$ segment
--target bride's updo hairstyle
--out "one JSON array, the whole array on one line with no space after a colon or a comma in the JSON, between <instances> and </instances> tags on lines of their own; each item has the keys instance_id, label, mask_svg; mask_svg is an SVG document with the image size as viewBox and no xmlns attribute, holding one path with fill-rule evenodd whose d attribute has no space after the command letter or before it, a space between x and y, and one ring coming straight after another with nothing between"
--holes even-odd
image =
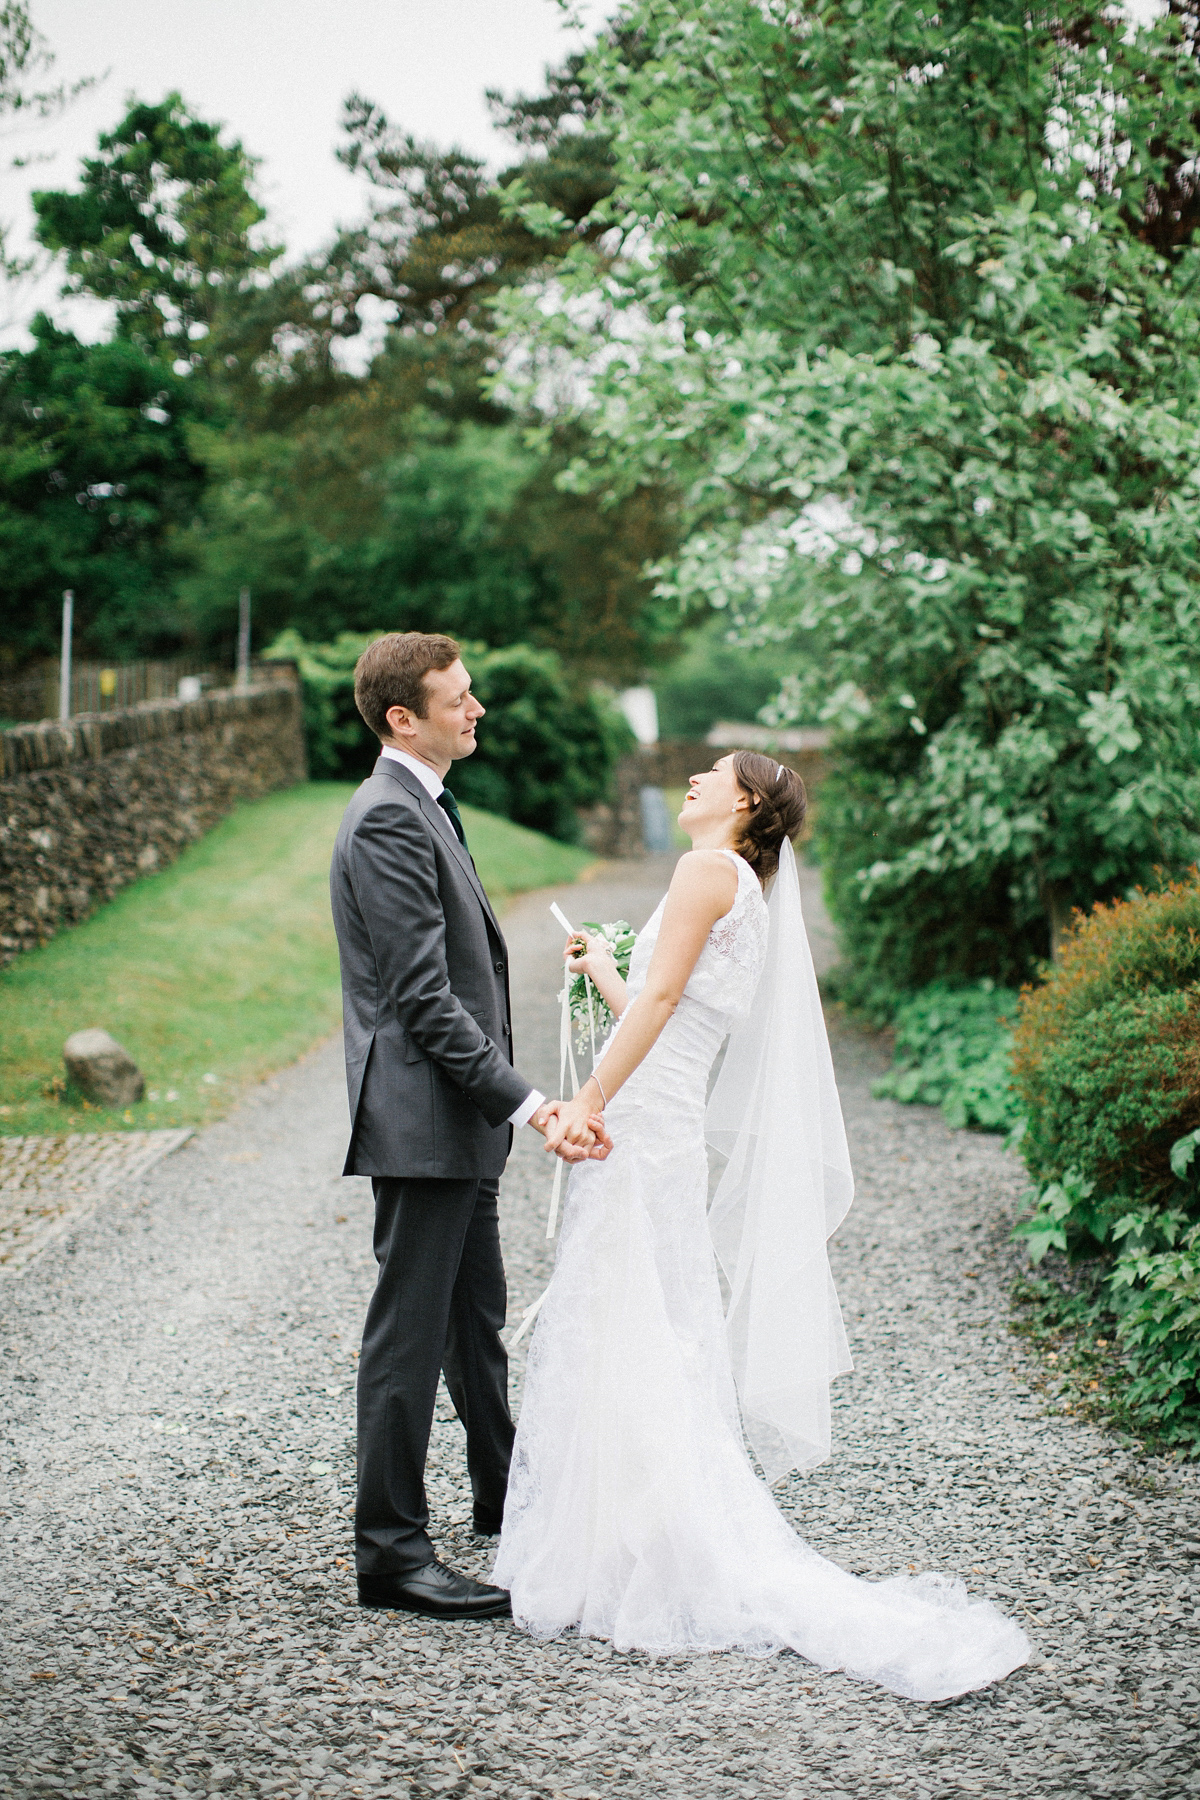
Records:
<instances>
[{"instance_id":1,"label":"bride's updo hairstyle","mask_svg":"<svg viewBox=\"0 0 1200 1800\"><path fill-rule=\"evenodd\" d=\"M807 797L803 782L798 775L769 756L741 749L733 754L732 767L737 784L750 802L749 809L738 815L739 834L733 846L751 867L762 885L776 873L783 838L794 839L802 827L807 812Z\"/></svg>"}]
</instances>

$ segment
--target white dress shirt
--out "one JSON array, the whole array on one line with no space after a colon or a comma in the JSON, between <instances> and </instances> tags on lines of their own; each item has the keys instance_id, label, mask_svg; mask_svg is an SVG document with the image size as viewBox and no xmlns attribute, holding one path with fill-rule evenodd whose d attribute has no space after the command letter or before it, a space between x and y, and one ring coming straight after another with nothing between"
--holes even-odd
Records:
<instances>
[{"instance_id":1,"label":"white dress shirt","mask_svg":"<svg viewBox=\"0 0 1200 1800\"><path fill-rule=\"evenodd\" d=\"M398 762L415 775L436 802L444 789L445 784L430 765L406 752L390 745L381 745L381 757ZM510 1117L508 1122L515 1128L524 1127L544 1102L544 1095L532 1088L525 1099Z\"/></svg>"}]
</instances>

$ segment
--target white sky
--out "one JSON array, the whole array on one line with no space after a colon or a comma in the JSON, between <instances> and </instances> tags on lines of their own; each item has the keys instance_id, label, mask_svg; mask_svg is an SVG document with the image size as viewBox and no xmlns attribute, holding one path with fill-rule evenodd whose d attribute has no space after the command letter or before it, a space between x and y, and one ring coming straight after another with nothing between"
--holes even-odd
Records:
<instances>
[{"instance_id":1,"label":"white sky","mask_svg":"<svg viewBox=\"0 0 1200 1800\"><path fill-rule=\"evenodd\" d=\"M367 186L334 161L341 102L354 89L379 102L393 122L445 146L455 143L499 166L512 153L491 128L483 97L486 87L537 92L545 67L585 41L552 0L282 0L32 0L32 18L58 57L54 77L69 82L86 75L106 77L56 121L6 135L7 158L36 152L51 159L27 170L0 172L0 217L10 226L13 250L29 244L29 193L37 188L75 185L81 156L94 149L98 133L118 122L129 94L154 103L176 88L202 117L223 122L261 162L258 180L274 236L293 255L314 250L342 223L362 214ZM51 274L9 293L0 322L0 346L28 342L22 323L40 308L85 336L99 336L107 326L107 308L56 298L62 275ZM584 0L583 16L598 22L606 10L601 0Z\"/></svg>"}]
</instances>

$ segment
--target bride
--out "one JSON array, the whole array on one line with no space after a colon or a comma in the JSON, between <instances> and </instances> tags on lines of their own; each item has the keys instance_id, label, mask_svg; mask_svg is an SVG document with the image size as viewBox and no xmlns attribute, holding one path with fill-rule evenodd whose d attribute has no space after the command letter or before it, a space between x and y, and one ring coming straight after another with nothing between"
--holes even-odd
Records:
<instances>
[{"instance_id":1,"label":"bride","mask_svg":"<svg viewBox=\"0 0 1200 1800\"><path fill-rule=\"evenodd\" d=\"M749 1461L747 1440L770 1481L829 1455L829 1381L851 1365L825 1248L853 1195L849 1157L803 919L792 842L805 816L804 784L772 759L742 750L692 779L679 821L693 842L635 947L626 987L598 937L568 946L571 971L586 971L618 1019L592 1075L546 1130L548 1148L586 1144L602 1114L614 1148L571 1169L557 1263L532 1340L495 1578L510 1590L515 1620L544 1638L571 1628L623 1648L657 1653L794 1650L817 1664L932 1702L1000 1680L1029 1656L1029 1641L1015 1624L946 1575L862 1581L823 1558L794 1533ZM706 1136L725 1164L710 1211ZM727 1055L706 1108L709 1074L726 1037Z\"/></svg>"}]
</instances>

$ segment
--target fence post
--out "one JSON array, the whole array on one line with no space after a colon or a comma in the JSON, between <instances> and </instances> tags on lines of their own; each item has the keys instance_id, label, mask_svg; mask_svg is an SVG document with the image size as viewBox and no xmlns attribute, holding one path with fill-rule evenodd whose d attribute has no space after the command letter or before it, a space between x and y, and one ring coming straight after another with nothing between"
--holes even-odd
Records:
<instances>
[{"instance_id":1,"label":"fence post","mask_svg":"<svg viewBox=\"0 0 1200 1800\"><path fill-rule=\"evenodd\" d=\"M250 589L244 586L239 593L239 622L238 633L236 686L240 691L248 687L250 676Z\"/></svg>"},{"instance_id":2,"label":"fence post","mask_svg":"<svg viewBox=\"0 0 1200 1800\"><path fill-rule=\"evenodd\" d=\"M60 671L59 720L67 720L71 715L71 670L74 590L65 590L63 594Z\"/></svg>"}]
</instances>

